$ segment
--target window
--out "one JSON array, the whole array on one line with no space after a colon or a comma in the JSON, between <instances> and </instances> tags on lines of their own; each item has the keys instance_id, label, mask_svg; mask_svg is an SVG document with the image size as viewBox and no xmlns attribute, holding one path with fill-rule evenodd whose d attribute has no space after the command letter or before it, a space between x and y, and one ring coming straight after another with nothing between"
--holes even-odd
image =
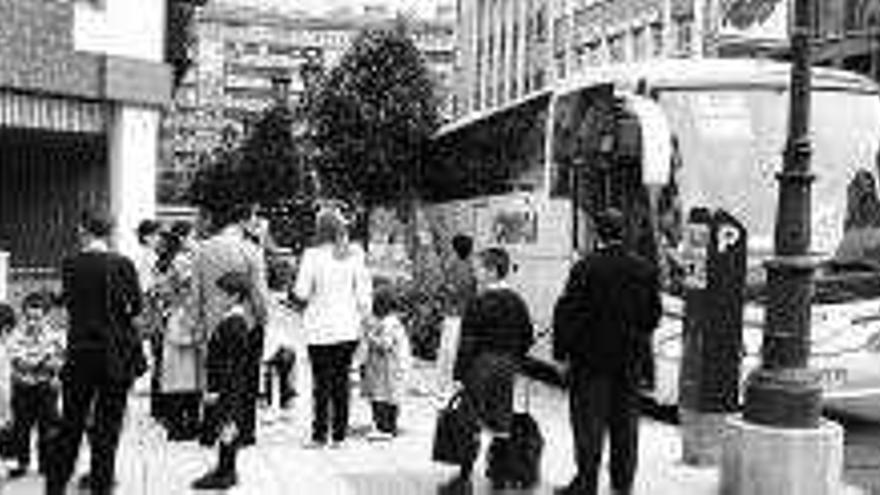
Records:
<instances>
[{"instance_id":1,"label":"window","mask_svg":"<svg viewBox=\"0 0 880 495\"><path fill-rule=\"evenodd\" d=\"M676 28L676 55L684 57L692 55L692 41L693 17L680 17L675 20Z\"/></svg>"},{"instance_id":2,"label":"window","mask_svg":"<svg viewBox=\"0 0 880 495\"><path fill-rule=\"evenodd\" d=\"M438 139L437 161L430 167L431 172L427 178L431 199L440 200L506 193L517 190L541 188L543 181L546 123L549 95L544 94L519 105L494 114L443 136Z\"/></svg>"},{"instance_id":3,"label":"window","mask_svg":"<svg viewBox=\"0 0 880 495\"><path fill-rule=\"evenodd\" d=\"M586 48L588 64L592 66L597 66L602 65L601 44L600 40L593 40L585 45Z\"/></svg>"},{"instance_id":4,"label":"window","mask_svg":"<svg viewBox=\"0 0 880 495\"><path fill-rule=\"evenodd\" d=\"M297 57L301 56L301 50L298 46L272 43L268 45L267 50L270 55L276 55L292 57Z\"/></svg>"},{"instance_id":5,"label":"window","mask_svg":"<svg viewBox=\"0 0 880 495\"><path fill-rule=\"evenodd\" d=\"M625 51L623 33L619 33L608 37L608 45L610 60L613 63L619 63L625 61Z\"/></svg>"},{"instance_id":6,"label":"window","mask_svg":"<svg viewBox=\"0 0 880 495\"><path fill-rule=\"evenodd\" d=\"M663 26L660 22L650 24L651 50L652 57L659 58L663 56L664 46L664 35Z\"/></svg>"},{"instance_id":7,"label":"window","mask_svg":"<svg viewBox=\"0 0 880 495\"><path fill-rule=\"evenodd\" d=\"M82 3L88 4L89 5L96 9L104 9L106 6L106 1L108 0L78 0Z\"/></svg>"},{"instance_id":8,"label":"window","mask_svg":"<svg viewBox=\"0 0 880 495\"><path fill-rule=\"evenodd\" d=\"M535 37L536 41L540 43L546 41L547 37L546 14L546 5L541 5L536 12L535 19Z\"/></svg>"},{"instance_id":9,"label":"window","mask_svg":"<svg viewBox=\"0 0 880 495\"><path fill-rule=\"evenodd\" d=\"M541 68L537 68L534 74L534 88L539 89L544 87L546 77L545 70Z\"/></svg>"},{"instance_id":10,"label":"window","mask_svg":"<svg viewBox=\"0 0 880 495\"><path fill-rule=\"evenodd\" d=\"M634 29L632 33L633 59L637 61L645 60L648 56L648 37L645 27L639 27Z\"/></svg>"},{"instance_id":11,"label":"window","mask_svg":"<svg viewBox=\"0 0 880 495\"><path fill-rule=\"evenodd\" d=\"M260 44L255 42L248 42L243 44L242 53L248 55L256 55L260 53Z\"/></svg>"}]
</instances>

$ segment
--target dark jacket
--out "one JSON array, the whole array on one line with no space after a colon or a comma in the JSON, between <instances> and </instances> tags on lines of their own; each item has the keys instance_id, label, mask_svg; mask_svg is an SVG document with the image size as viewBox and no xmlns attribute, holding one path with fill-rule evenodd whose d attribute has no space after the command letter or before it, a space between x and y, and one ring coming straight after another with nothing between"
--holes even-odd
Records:
<instances>
[{"instance_id":1,"label":"dark jacket","mask_svg":"<svg viewBox=\"0 0 880 495\"><path fill-rule=\"evenodd\" d=\"M131 320L142 311L141 291L135 267L129 259L117 253L97 251L84 251L64 261L62 269L62 299L68 311L69 323L67 338L67 359L61 377L67 376L74 367L85 365L100 367L108 380L116 382L131 382L146 370L146 363L138 333ZM101 363L94 363L95 356L99 356Z\"/></svg>"},{"instance_id":2,"label":"dark jacket","mask_svg":"<svg viewBox=\"0 0 880 495\"><path fill-rule=\"evenodd\" d=\"M460 342L454 369L454 377L461 381L470 369L476 358L485 353L506 355L519 359L523 358L533 343L533 329L530 315L526 305L520 296L510 289L492 289L484 292L471 300L467 305L462 318Z\"/></svg>"},{"instance_id":3,"label":"dark jacket","mask_svg":"<svg viewBox=\"0 0 880 495\"><path fill-rule=\"evenodd\" d=\"M662 312L659 294L657 270L652 264L618 246L611 246L592 253L576 263L571 270L565 289L554 309L553 322L554 333L553 350L555 359L570 361L573 368L603 375L626 376L640 382L652 379L650 368L652 364L651 339Z\"/></svg>"},{"instance_id":4,"label":"dark jacket","mask_svg":"<svg viewBox=\"0 0 880 495\"><path fill-rule=\"evenodd\" d=\"M248 324L244 315L234 314L222 319L211 335L207 348L206 366L207 370L207 387L209 392L218 393L217 412L220 425L235 420L244 409L249 385L248 379L250 362L244 350L250 345Z\"/></svg>"}]
</instances>

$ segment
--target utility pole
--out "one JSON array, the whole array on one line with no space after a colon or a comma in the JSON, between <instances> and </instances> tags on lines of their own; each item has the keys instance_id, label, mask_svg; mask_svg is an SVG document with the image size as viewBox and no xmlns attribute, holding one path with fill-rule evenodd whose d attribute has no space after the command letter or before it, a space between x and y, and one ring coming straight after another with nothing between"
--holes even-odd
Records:
<instances>
[{"instance_id":1,"label":"utility pole","mask_svg":"<svg viewBox=\"0 0 880 495\"><path fill-rule=\"evenodd\" d=\"M745 393L745 405L742 418L735 417L728 420L722 447L721 492L727 495L833 495L842 492L843 428L837 423L821 418L822 381L820 372L807 368L810 348L811 305L815 260L810 256L811 186L814 176L810 173L811 144L809 135L811 86L810 49L814 0L794 0L791 4L795 10L791 38L792 59L788 132L783 169L778 175L779 197L775 231L775 258L767 262L767 301L761 366L748 377Z\"/></svg>"},{"instance_id":2,"label":"utility pole","mask_svg":"<svg viewBox=\"0 0 880 495\"><path fill-rule=\"evenodd\" d=\"M811 73L810 68L810 51L813 1L809 0L794 0L794 24L791 39L792 58L788 136L782 172L778 174L779 197L775 231L775 258L766 264L768 297L761 367L750 376L746 387L744 417L746 421L769 426L796 428L815 428L818 424L821 411L821 377L818 371L807 369L810 341L811 302L813 287L814 260L809 256L811 215L811 185L815 176L810 172L811 144L809 133Z\"/></svg>"}]
</instances>

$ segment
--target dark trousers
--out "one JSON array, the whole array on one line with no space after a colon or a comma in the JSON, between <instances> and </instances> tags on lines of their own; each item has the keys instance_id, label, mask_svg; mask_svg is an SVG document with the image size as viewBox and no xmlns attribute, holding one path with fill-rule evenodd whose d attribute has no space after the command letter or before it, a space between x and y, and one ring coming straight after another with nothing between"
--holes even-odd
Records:
<instances>
[{"instance_id":1,"label":"dark trousers","mask_svg":"<svg viewBox=\"0 0 880 495\"><path fill-rule=\"evenodd\" d=\"M349 374L352 358L357 342L352 341L328 345L309 345L308 349L313 379L313 408L312 439L317 442L326 442L332 413L332 437L334 441L341 441L345 439L348 427L350 387L349 381Z\"/></svg>"},{"instance_id":2,"label":"dark trousers","mask_svg":"<svg viewBox=\"0 0 880 495\"><path fill-rule=\"evenodd\" d=\"M169 440L188 440L196 438L199 432L200 409L201 403L201 392L173 392L165 394L165 410L167 431Z\"/></svg>"},{"instance_id":3,"label":"dark trousers","mask_svg":"<svg viewBox=\"0 0 880 495\"><path fill-rule=\"evenodd\" d=\"M374 401L371 403L374 423L378 431L386 433L397 434L397 420L399 413L399 408L397 404L381 401Z\"/></svg>"},{"instance_id":4,"label":"dark trousers","mask_svg":"<svg viewBox=\"0 0 880 495\"><path fill-rule=\"evenodd\" d=\"M295 390L291 382L296 360L295 352L291 349L281 348L272 357L267 363L268 367L264 375L264 380L265 400L267 404L272 404L272 398L273 384L277 381L278 385L279 399L279 407L286 408L290 401L296 394Z\"/></svg>"},{"instance_id":5,"label":"dark trousers","mask_svg":"<svg viewBox=\"0 0 880 495\"><path fill-rule=\"evenodd\" d=\"M257 423L257 409L259 396L260 376L265 332L263 326L257 326L249 333L248 349L246 349L248 362L247 393L241 413L242 417L239 424L241 428L240 436L242 444L250 444L255 440Z\"/></svg>"},{"instance_id":6,"label":"dark trousers","mask_svg":"<svg viewBox=\"0 0 880 495\"><path fill-rule=\"evenodd\" d=\"M58 404L58 390L50 383L28 384L15 382L12 387L11 405L13 414L13 420L11 434L12 450L21 467L29 465L31 450L31 433L36 424L38 431L38 459L41 471L46 470L48 441L59 421Z\"/></svg>"},{"instance_id":7,"label":"dark trousers","mask_svg":"<svg viewBox=\"0 0 880 495\"><path fill-rule=\"evenodd\" d=\"M155 419L159 421L165 421L167 412L166 409L167 396L161 390L163 358L163 344L164 338L162 332L157 331L150 334L148 338L153 367L150 378L150 415Z\"/></svg>"},{"instance_id":8,"label":"dark trousers","mask_svg":"<svg viewBox=\"0 0 880 495\"><path fill-rule=\"evenodd\" d=\"M592 374L585 371L573 371L571 376L570 397L570 420L574 436L577 473L574 483L585 495L593 495L597 493L598 472L601 461L605 432L608 431L610 439L610 476L612 489L625 492L632 487L637 464L638 446L638 422L639 408L637 390L628 380Z\"/></svg>"},{"instance_id":9,"label":"dark trousers","mask_svg":"<svg viewBox=\"0 0 880 495\"><path fill-rule=\"evenodd\" d=\"M126 407L130 383L109 380L106 375L104 358L99 352L94 355L84 354L76 357L76 363L71 366L62 386L62 418L56 446L53 452L58 455L50 464L47 483L51 488L65 485L71 477L76 464L83 435L91 414L91 423L89 427L89 440L91 451L91 464L90 469L95 493L109 493L114 477L116 454Z\"/></svg>"}]
</instances>

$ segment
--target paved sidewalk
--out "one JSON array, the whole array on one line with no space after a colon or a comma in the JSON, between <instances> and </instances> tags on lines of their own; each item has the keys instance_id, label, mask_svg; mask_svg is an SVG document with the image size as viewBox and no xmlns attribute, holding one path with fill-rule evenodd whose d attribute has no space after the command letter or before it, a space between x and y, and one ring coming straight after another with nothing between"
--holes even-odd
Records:
<instances>
[{"instance_id":1,"label":"paved sidewalk","mask_svg":"<svg viewBox=\"0 0 880 495\"><path fill-rule=\"evenodd\" d=\"M244 450L240 459L240 484L229 494L252 494L319 493L323 495L376 494L436 494L437 486L454 475L455 468L430 462L430 451L436 408L443 404L441 399L426 392L434 382L432 370L422 367L415 377L415 390L408 397L402 411L400 437L390 442L368 442L363 435L369 426L369 412L363 400L354 397L352 415L353 435L345 447L338 450L305 450L301 446L308 433L309 407L307 393L298 397L293 415L289 420L261 425L257 447ZM191 443L165 443L161 430L148 418L146 397L134 396L126 426L118 461L119 494L140 495L191 493L189 482L209 468L214 459L213 452ZM674 427L645 420L642 428L641 459L637 493L657 495L670 494L715 494L717 485L717 470L688 468L678 463L678 434ZM547 441L542 468L542 486L529 493L550 494L552 486L563 484L573 473L570 438L567 422L567 406L562 392L536 382L529 382L531 410L538 420ZM40 479L35 475L6 483L2 495L27 495L41 493ZM478 466L477 494L491 491L480 475L483 466ZM307 380L300 380L300 390L308 390ZM83 455L80 472L87 466L87 455Z\"/></svg>"},{"instance_id":2,"label":"paved sidewalk","mask_svg":"<svg viewBox=\"0 0 880 495\"><path fill-rule=\"evenodd\" d=\"M413 386L403 406L401 421L402 435L391 442L369 442L363 435L369 428L369 410L365 402L355 395L352 404L352 437L342 449L306 450L301 445L308 435L310 412L308 394L299 394L291 417L287 420L261 425L257 445L242 452L239 466L240 484L227 492L232 495L251 494L268 495L296 493L328 495L436 495L438 486L455 474L455 468L430 462L430 452L436 409L443 404L442 398L431 393L437 380L433 368L421 362L414 374ZM214 463L214 453L193 443L167 443L162 432L147 416L148 399L141 395L134 395L120 450L117 471L120 495L155 495L196 493L188 488L190 482ZM641 425L640 462L635 493L641 495L716 495L718 491L718 468L691 468L680 463L680 439L677 427L644 418ZM530 390L530 411L536 416L546 440L542 463L542 484L528 493L551 494L553 486L564 484L573 474L571 437L567 417L567 402L563 391L531 380L521 380L518 384L518 395ZM34 474L26 478L6 483L0 490L1 495L36 495L42 492L40 479ZM477 465L475 494L492 493L482 474L483 465ZM304 359L299 359L299 391L309 391L309 386ZM606 472L603 468L601 495L608 494ZM86 470L87 458L83 455L79 472Z\"/></svg>"}]
</instances>

